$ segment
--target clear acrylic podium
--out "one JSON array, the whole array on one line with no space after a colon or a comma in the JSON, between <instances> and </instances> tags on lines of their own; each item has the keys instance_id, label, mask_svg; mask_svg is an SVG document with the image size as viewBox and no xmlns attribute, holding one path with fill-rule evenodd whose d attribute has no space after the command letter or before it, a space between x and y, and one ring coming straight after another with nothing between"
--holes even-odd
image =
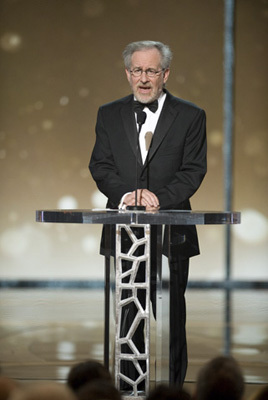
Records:
<instances>
[{"instance_id":1,"label":"clear acrylic podium","mask_svg":"<svg viewBox=\"0 0 268 400\"><path fill-rule=\"evenodd\" d=\"M112 226L115 227L115 283L114 287L115 299L115 320L113 353L110 349L110 295L112 283L111 278L111 259L108 253L105 259L105 318L104 341L104 364L114 372L116 388L120 389L122 384L126 384L128 388L122 392L123 398L140 399L145 398L149 391L150 379L153 374L155 382L169 381L166 371L169 357L168 333L164 333L169 323L168 313L169 305L166 294L166 283L162 278L162 227L174 225L207 225L216 224L223 225L240 223L240 212L227 212L166 210L154 212L110 210L38 210L36 214L36 221L50 223L106 224L105 244L109 249L113 240ZM150 308L150 234L152 224L157 226L156 244L157 254L156 260L157 282L157 312L154 347L152 350ZM133 338L137 329L142 329L144 333L144 346L142 350L136 347ZM127 324L124 319L130 309L134 316ZM127 245L122 246L122 233L127 240ZM151 354L154 353L154 363L150 362ZM138 274L143 276L143 279L137 279ZM133 373L128 373L130 365ZM145 387L140 391L141 384Z\"/></svg>"}]
</instances>

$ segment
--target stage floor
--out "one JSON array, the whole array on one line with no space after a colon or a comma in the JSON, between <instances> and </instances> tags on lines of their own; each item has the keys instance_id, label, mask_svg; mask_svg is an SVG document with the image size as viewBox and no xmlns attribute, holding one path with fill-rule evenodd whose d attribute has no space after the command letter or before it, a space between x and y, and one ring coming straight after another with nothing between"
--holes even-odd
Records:
<instances>
[{"instance_id":1,"label":"stage floor","mask_svg":"<svg viewBox=\"0 0 268 400\"><path fill-rule=\"evenodd\" d=\"M103 290L31 289L3 289L0 294L0 365L2 373L16 380L23 382L50 380L64 382L71 366L78 362L91 358L103 361L104 296ZM246 384L246 394L249 395L261 385L268 384L268 292L263 290L256 291L246 290L237 290L232 295L232 323L231 327L232 337L232 354L239 362L244 372ZM223 353L225 329L224 316L224 293L220 290L200 290L192 289L187 291L187 328L189 363L185 386L191 393L194 388L197 373L200 367L211 358Z\"/></svg>"}]
</instances>

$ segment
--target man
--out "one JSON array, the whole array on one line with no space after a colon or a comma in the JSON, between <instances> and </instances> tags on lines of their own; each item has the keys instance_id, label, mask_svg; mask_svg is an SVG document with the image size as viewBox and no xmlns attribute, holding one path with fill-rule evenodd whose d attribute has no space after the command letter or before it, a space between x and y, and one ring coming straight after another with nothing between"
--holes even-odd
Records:
<instances>
[{"instance_id":1,"label":"man","mask_svg":"<svg viewBox=\"0 0 268 400\"><path fill-rule=\"evenodd\" d=\"M139 140L140 148L138 155L138 191L137 201L139 205L145 206L147 211L163 209L191 210L189 199L199 187L206 173L206 126L204 111L190 103L173 96L164 88L169 76L172 54L168 46L160 42L144 41L129 44L123 52L126 75L133 94L100 107L96 127L96 140L89 167L98 188L108 197L107 208L115 208L135 205L137 138L137 129L141 128ZM187 364L187 352L185 328L186 315L184 294L188 277L189 257L200 254L195 226L171 226L170 291L170 382L182 385L186 374ZM156 249L153 230L151 236L151 260L155 259ZM146 120L138 124L141 110L146 113ZM149 144L146 138L148 131L152 137ZM154 263L151 262L152 276L154 276ZM107 253L103 247L103 255ZM153 104L154 110L150 110Z\"/></svg>"}]
</instances>

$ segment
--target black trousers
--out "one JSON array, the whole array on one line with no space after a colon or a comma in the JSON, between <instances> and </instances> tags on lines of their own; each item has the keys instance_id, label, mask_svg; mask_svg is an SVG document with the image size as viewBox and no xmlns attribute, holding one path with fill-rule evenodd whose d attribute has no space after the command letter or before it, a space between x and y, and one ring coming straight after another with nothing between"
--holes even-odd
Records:
<instances>
[{"instance_id":1,"label":"black trousers","mask_svg":"<svg viewBox=\"0 0 268 400\"><path fill-rule=\"evenodd\" d=\"M189 269L189 260L178 256L174 259L169 259L170 279L170 332L169 377L170 383L180 387L182 386L185 378L188 364L187 349L186 331L185 327L186 323L186 315L185 292L187 286ZM156 290L157 282L156 259L157 258L155 246L151 246L151 299L154 316L156 316ZM136 307L131 303L122 310L121 326L120 327L121 337L125 337L136 314ZM141 353L144 352L144 325L141 321L133 337L133 341ZM121 365L121 371L127 376L134 380L138 377L136 371L131 362L123 361ZM145 266L141 264L136 279L138 281L144 281ZM139 300L143 307L145 304L145 293L141 290L138 294ZM132 266L128 261L124 261L122 265L123 272L127 271ZM121 353L129 353L130 351L127 346L122 346ZM125 298L131 295L131 293L123 292ZM122 390L127 390L126 385L122 384ZM143 389L142 383L139 389ZM141 363L142 368L146 366Z\"/></svg>"},{"instance_id":2,"label":"black trousers","mask_svg":"<svg viewBox=\"0 0 268 400\"><path fill-rule=\"evenodd\" d=\"M174 384L178 386L182 386L186 375L188 360L187 351L186 328L186 313L185 292L188 280L189 266L189 259L179 259L175 261L170 260L170 265L170 358L169 373L170 383Z\"/></svg>"}]
</instances>

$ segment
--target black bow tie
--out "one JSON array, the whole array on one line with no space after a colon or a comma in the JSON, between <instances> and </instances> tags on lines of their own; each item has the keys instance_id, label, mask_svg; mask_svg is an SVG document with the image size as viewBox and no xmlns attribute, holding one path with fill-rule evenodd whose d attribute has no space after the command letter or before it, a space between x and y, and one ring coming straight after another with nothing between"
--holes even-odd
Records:
<instances>
[{"instance_id":1,"label":"black bow tie","mask_svg":"<svg viewBox=\"0 0 268 400\"><path fill-rule=\"evenodd\" d=\"M153 102L149 103L142 103L138 101L134 101L134 111L136 112L140 110L141 112L145 107L149 108L149 110L155 113L157 111L158 107L158 100L154 100Z\"/></svg>"}]
</instances>

